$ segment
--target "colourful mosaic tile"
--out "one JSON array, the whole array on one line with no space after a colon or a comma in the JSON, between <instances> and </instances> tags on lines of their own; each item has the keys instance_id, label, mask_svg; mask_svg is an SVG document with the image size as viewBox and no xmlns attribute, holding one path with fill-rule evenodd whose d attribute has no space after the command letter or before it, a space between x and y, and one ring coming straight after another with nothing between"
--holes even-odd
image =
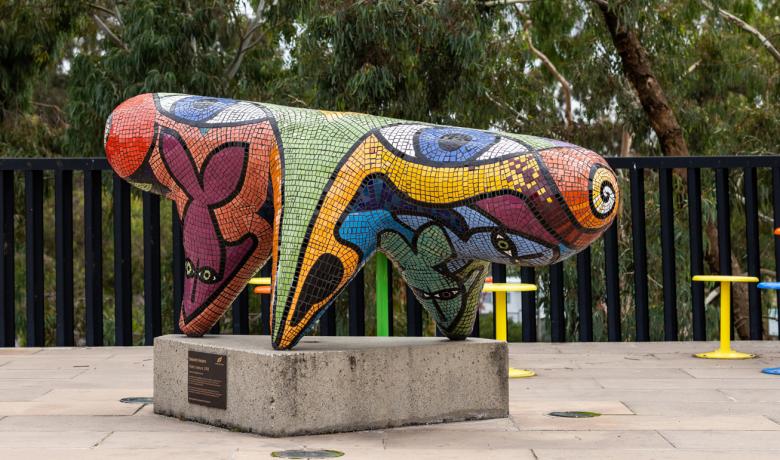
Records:
<instances>
[{"instance_id":1,"label":"colourful mosaic tile","mask_svg":"<svg viewBox=\"0 0 780 460\"><path fill-rule=\"evenodd\" d=\"M615 217L619 196L614 173L599 155L576 146L545 138L418 123L360 114L298 109L228 99L160 93L139 95L118 106L107 121L105 143L108 160L119 175L140 188L175 200L183 226L185 257L185 290L179 327L194 337L206 333L228 308L247 282L270 258L273 264L272 336L274 348L290 349L302 338L373 253L381 250L392 260L442 333L453 339L464 339L472 330L481 291L490 262L536 266L552 264L577 253L599 237Z\"/></svg>"}]
</instances>

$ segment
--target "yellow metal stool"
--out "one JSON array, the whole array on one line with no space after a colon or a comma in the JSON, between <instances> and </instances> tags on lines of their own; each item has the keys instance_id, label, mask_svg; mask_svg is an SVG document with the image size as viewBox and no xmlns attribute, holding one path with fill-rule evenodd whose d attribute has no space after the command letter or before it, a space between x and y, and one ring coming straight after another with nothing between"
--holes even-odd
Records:
<instances>
[{"instance_id":1,"label":"yellow metal stool","mask_svg":"<svg viewBox=\"0 0 780 460\"><path fill-rule=\"evenodd\" d=\"M495 316L496 336L496 340L507 341L507 292L529 292L537 290L537 286L533 284L519 283L497 283L487 282L483 288L483 292L491 292L496 294ZM516 378L534 377L536 373L530 370L510 368L508 370L508 375L509 379Z\"/></svg>"},{"instance_id":2,"label":"yellow metal stool","mask_svg":"<svg viewBox=\"0 0 780 460\"><path fill-rule=\"evenodd\" d=\"M732 282L741 282L754 283L759 281L758 277L744 276L710 275L695 275L692 280L698 282L720 282L720 346L718 350L710 352L695 354L694 356L699 358L714 359L749 359L757 357L753 354L743 353L731 349L731 329L730 294Z\"/></svg>"}]
</instances>

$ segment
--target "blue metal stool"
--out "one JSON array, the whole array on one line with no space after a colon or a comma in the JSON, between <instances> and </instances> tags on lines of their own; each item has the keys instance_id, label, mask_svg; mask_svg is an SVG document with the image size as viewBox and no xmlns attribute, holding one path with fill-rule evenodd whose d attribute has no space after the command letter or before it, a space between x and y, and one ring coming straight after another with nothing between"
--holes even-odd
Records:
<instances>
[{"instance_id":1,"label":"blue metal stool","mask_svg":"<svg viewBox=\"0 0 780 460\"><path fill-rule=\"evenodd\" d=\"M780 290L780 282L761 282L756 286L761 289L772 290ZM780 367L773 368L766 368L761 371L766 374L776 375L780 375Z\"/></svg>"}]
</instances>

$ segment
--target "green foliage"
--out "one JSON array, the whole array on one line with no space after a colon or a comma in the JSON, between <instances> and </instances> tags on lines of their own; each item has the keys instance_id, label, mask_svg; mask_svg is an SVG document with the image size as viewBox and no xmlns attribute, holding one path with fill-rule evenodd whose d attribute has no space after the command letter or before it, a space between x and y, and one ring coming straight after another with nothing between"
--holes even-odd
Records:
<instances>
[{"instance_id":1,"label":"green foliage","mask_svg":"<svg viewBox=\"0 0 780 460\"><path fill-rule=\"evenodd\" d=\"M68 113L71 124L67 134L67 148L72 154L83 155L100 151L104 121L113 108L128 97L147 92L174 92L275 101L276 90L283 85L281 51L278 43L281 36L290 33L290 26L274 24L268 20L249 40L258 42L244 56L239 72L231 79L227 74L251 23L250 19L239 12L239 2L228 0L163 1L153 0L139 0L118 5L116 14L109 19L116 24L115 33L119 42L108 39L104 34L100 38L90 37L91 43L74 58L68 87L69 93Z\"/></svg>"}]
</instances>

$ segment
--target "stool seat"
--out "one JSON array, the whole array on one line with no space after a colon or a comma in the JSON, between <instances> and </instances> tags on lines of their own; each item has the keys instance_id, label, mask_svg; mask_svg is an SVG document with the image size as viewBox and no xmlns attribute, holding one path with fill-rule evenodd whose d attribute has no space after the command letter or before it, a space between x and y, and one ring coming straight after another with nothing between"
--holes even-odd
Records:
<instances>
[{"instance_id":1,"label":"stool seat","mask_svg":"<svg viewBox=\"0 0 780 460\"><path fill-rule=\"evenodd\" d=\"M485 283L483 288L483 292L528 292L537 290L537 286L533 284L523 283Z\"/></svg>"},{"instance_id":2,"label":"stool seat","mask_svg":"<svg viewBox=\"0 0 780 460\"><path fill-rule=\"evenodd\" d=\"M692 278L693 281L712 282L758 282L760 278L749 276L743 276L721 275L697 275Z\"/></svg>"},{"instance_id":3,"label":"stool seat","mask_svg":"<svg viewBox=\"0 0 780 460\"><path fill-rule=\"evenodd\" d=\"M762 282L758 283L757 287L761 289L776 290L780 290L780 282Z\"/></svg>"}]
</instances>

